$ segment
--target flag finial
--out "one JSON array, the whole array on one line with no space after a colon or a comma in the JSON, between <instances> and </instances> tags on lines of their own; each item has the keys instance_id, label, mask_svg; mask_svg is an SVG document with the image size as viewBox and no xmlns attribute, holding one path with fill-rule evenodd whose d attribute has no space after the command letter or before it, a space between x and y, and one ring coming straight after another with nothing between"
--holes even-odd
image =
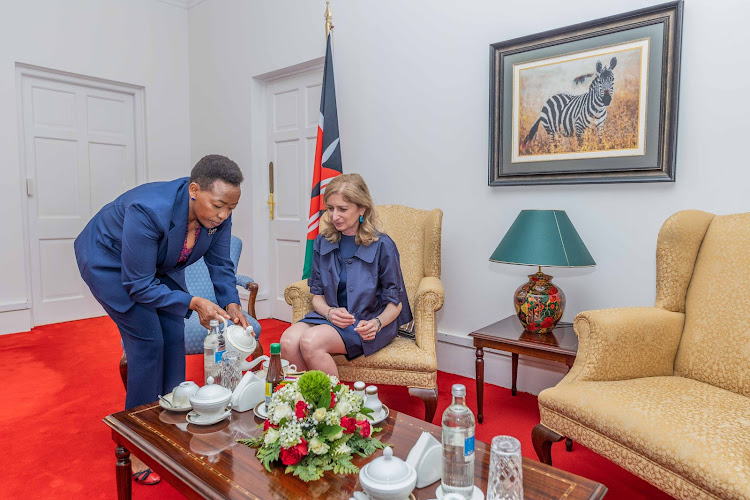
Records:
<instances>
[{"instance_id":1,"label":"flag finial","mask_svg":"<svg viewBox=\"0 0 750 500\"><path fill-rule=\"evenodd\" d=\"M326 1L325 19L326 21L326 38L327 38L330 32L334 27L332 23L332 15L330 10L329 1Z\"/></svg>"}]
</instances>

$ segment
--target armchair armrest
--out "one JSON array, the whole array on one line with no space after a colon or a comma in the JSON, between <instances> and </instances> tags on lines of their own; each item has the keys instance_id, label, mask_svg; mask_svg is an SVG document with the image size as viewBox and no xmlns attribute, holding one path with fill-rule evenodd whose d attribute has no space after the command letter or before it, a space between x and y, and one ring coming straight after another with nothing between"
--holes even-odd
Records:
<instances>
[{"instance_id":1,"label":"armchair armrest","mask_svg":"<svg viewBox=\"0 0 750 500\"><path fill-rule=\"evenodd\" d=\"M672 376L674 369L674 361L681 337L685 318L684 313L673 312L654 307L633 307L629 308L606 309L580 312L575 318L574 327L579 339L578 355L573 368L560 383L567 383L575 381L609 381L658 376Z\"/></svg>"},{"instance_id":2,"label":"armchair armrest","mask_svg":"<svg viewBox=\"0 0 750 500\"><path fill-rule=\"evenodd\" d=\"M415 329L415 338L417 346L431 354L436 356L436 346L437 324L435 317L435 313L444 305L444 289L440 278L428 276L420 280L414 301L414 306L413 313Z\"/></svg>"},{"instance_id":3,"label":"armchair armrest","mask_svg":"<svg viewBox=\"0 0 750 500\"><path fill-rule=\"evenodd\" d=\"M293 313L292 322L296 322L303 318L308 313L313 311L312 298L309 287L306 280L301 280L287 286L285 290L284 296L287 303L292 306Z\"/></svg>"}]
</instances>

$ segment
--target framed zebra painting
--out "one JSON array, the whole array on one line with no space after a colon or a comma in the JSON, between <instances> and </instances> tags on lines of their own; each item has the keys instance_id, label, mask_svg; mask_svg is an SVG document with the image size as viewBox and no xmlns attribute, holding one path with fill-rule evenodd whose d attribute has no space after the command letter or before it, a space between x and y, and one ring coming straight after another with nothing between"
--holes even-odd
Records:
<instances>
[{"instance_id":1,"label":"framed zebra painting","mask_svg":"<svg viewBox=\"0 0 750 500\"><path fill-rule=\"evenodd\" d=\"M489 185L510 185L674 181L683 1L678 1L490 45L490 106Z\"/></svg>"}]
</instances>

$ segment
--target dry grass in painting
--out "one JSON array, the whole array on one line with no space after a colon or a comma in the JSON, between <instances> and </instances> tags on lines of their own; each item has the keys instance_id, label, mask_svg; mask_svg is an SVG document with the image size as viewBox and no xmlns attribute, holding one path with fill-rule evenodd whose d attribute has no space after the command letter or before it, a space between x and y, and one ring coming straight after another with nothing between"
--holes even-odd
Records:
<instances>
[{"instance_id":1,"label":"dry grass in painting","mask_svg":"<svg viewBox=\"0 0 750 500\"><path fill-rule=\"evenodd\" d=\"M589 127L584 134L580 146L576 136L566 137L558 136L558 141L553 141L541 124L534 138L524 148L522 144L534 123L539 117L544 104L551 94L541 95L536 92L523 92L519 108L520 127L519 140L519 156L542 155L561 153L591 152L627 149L634 149L638 147L638 126L640 91L640 72L618 73L616 68L615 90L612 102L607 111L607 117L599 134L594 127ZM579 93L583 93L583 89L587 89L592 80L590 77Z\"/></svg>"}]
</instances>

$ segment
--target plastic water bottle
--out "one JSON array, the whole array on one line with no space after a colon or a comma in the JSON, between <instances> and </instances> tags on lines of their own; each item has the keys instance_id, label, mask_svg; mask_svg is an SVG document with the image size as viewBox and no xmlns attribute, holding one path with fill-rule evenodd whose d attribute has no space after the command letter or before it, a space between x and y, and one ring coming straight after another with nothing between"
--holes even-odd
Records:
<instances>
[{"instance_id":1,"label":"plastic water bottle","mask_svg":"<svg viewBox=\"0 0 750 500\"><path fill-rule=\"evenodd\" d=\"M474 455L475 421L474 415L465 403L466 387L461 384L454 384L452 388L453 402L443 413L442 420L443 471L441 483L443 494L456 493L467 499L472 499L474 484Z\"/></svg>"},{"instance_id":2,"label":"plastic water bottle","mask_svg":"<svg viewBox=\"0 0 750 500\"><path fill-rule=\"evenodd\" d=\"M204 381L206 385L210 376L215 383L219 383L221 370L220 357L217 363L217 354L219 351L219 337L220 333L218 320L213 319L209 322L210 327L207 335L204 341Z\"/></svg>"},{"instance_id":3,"label":"plastic water bottle","mask_svg":"<svg viewBox=\"0 0 750 500\"><path fill-rule=\"evenodd\" d=\"M217 350L215 353L215 364L218 368L218 377L215 377L215 383L222 385L222 373L223 361L224 355L226 351L226 346L225 337L223 333L218 326L218 320L217 322L218 341Z\"/></svg>"}]
</instances>

